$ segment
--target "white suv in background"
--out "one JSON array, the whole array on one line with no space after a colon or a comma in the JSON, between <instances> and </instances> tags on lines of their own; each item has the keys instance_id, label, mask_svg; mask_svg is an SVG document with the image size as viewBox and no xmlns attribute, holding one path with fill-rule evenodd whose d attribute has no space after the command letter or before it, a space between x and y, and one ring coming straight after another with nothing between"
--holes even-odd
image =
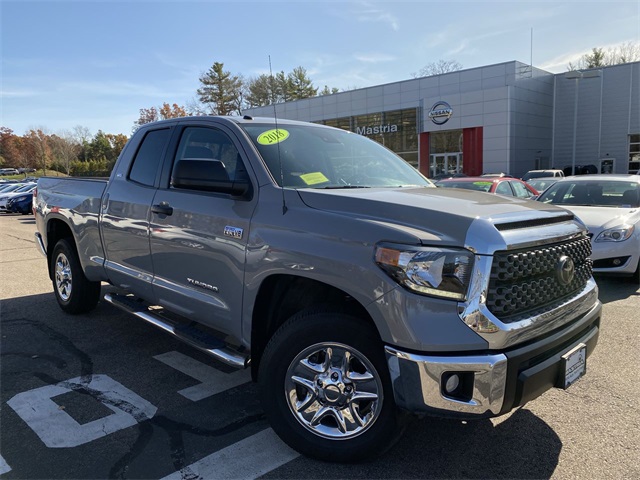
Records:
<instances>
[{"instance_id":1,"label":"white suv in background","mask_svg":"<svg viewBox=\"0 0 640 480\"><path fill-rule=\"evenodd\" d=\"M563 170L555 169L548 170L531 170L526 173L522 178L523 182L533 178L552 177L556 177L560 178L565 176Z\"/></svg>"}]
</instances>

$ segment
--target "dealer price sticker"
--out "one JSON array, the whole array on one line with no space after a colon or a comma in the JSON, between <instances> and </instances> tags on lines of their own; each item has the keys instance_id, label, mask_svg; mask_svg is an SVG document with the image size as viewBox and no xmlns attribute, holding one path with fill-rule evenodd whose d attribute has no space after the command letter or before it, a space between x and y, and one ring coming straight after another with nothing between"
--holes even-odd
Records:
<instances>
[{"instance_id":1,"label":"dealer price sticker","mask_svg":"<svg viewBox=\"0 0 640 480\"><path fill-rule=\"evenodd\" d=\"M562 356L564 365L564 389L566 389L574 383L586 373L586 361L587 353L585 344L581 343Z\"/></svg>"}]
</instances>

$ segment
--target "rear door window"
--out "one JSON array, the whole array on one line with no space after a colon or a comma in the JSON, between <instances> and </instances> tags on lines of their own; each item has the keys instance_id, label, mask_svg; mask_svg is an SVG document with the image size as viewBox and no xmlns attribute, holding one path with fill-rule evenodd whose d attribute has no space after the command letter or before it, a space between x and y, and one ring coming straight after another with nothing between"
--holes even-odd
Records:
<instances>
[{"instance_id":1,"label":"rear door window","mask_svg":"<svg viewBox=\"0 0 640 480\"><path fill-rule=\"evenodd\" d=\"M157 130L151 130L146 134L134 159L132 165L129 175L129 179L137 183L147 186L154 186L159 169L163 159L163 154L168 141L170 137L171 130L168 128Z\"/></svg>"},{"instance_id":2,"label":"rear door window","mask_svg":"<svg viewBox=\"0 0 640 480\"><path fill-rule=\"evenodd\" d=\"M512 196L514 195L512 190L509 184L509 182L499 182L494 193L498 194Z\"/></svg>"},{"instance_id":3,"label":"rear door window","mask_svg":"<svg viewBox=\"0 0 640 480\"><path fill-rule=\"evenodd\" d=\"M522 183L516 182L510 182L513 189L515 193L515 196L521 198L526 198L524 199L530 198L533 196Z\"/></svg>"}]
</instances>

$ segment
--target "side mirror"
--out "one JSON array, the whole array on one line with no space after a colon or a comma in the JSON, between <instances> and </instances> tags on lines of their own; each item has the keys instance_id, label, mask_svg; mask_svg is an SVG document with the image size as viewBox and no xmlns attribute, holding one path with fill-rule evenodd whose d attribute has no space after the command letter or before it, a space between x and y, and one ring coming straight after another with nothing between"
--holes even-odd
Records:
<instances>
[{"instance_id":1,"label":"side mirror","mask_svg":"<svg viewBox=\"0 0 640 480\"><path fill-rule=\"evenodd\" d=\"M248 178L238 178L234 180L230 179L223 163L219 160L211 159L212 160L192 159L180 159L175 166L172 177L172 187L177 188L215 192L229 194L233 196L244 196L249 192L251 185Z\"/></svg>"}]
</instances>

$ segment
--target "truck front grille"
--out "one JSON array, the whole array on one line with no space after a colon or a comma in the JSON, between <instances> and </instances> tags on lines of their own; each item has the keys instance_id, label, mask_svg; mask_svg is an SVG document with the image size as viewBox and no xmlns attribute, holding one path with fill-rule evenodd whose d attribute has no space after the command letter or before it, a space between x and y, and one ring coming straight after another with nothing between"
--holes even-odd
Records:
<instances>
[{"instance_id":1,"label":"truck front grille","mask_svg":"<svg viewBox=\"0 0 640 480\"><path fill-rule=\"evenodd\" d=\"M495 252L493 261L486 304L488 309L503 322L515 321L527 312L568 299L583 289L592 274L592 263L589 257L591 253L591 244L588 237L581 238L536 248ZM563 256L572 259L574 270L573 279L569 282L563 281L561 269Z\"/></svg>"}]
</instances>

